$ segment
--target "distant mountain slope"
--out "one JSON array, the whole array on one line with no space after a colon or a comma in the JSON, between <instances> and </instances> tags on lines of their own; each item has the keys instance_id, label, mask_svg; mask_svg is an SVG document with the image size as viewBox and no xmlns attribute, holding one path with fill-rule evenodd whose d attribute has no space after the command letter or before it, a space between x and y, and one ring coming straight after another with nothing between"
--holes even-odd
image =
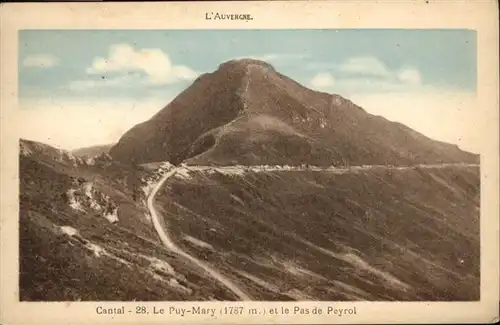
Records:
<instances>
[{"instance_id":1,"label":"distant mountain slope","mask_svg":"<svg viewBox=\"0 0 500 325\"><path fill-rule=\"evenodd\" d=\"M185 160L190 164L286 164L295 165L305 163L320 165L402 164L456 162L478 162L479 156L460 150L457 146L433 140L399 123L391 122L382 117L370 114L343 97L310 90L278 72L268 64L259 60L244 59L231 61L221 64L215 72L202 75L187 89L149 120L130 129L110 151L111 157L124 162L144 163L167 160L176 164Z\"/></svg>"},{"instance_id":2,"label":"distant mountain slope","mask_svg":"<svg viewBox=\"0 0 500 325\"><path fill-rule=\"evenodd\" d=\"M81 148L72 151L73 154L80 157L85 156L90 156L90 157L99 155L103 153L109 153L110 149L116 144L107 144L103 145L99 145Z\"/></svg>"}]
</instances>

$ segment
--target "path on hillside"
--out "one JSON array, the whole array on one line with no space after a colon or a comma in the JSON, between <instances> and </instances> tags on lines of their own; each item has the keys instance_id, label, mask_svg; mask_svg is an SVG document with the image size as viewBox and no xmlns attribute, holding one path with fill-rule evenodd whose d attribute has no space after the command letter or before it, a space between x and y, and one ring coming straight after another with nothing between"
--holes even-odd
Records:
<instances>
[{"instance_id":1,"label":"path on hillside","mask_svg":"<svg viewBox=\"0 0 500 325\"><path fill-rule=\"evenodd\" d=\"M207 264L187 253L177 246L168 235L160 223L158 214L154 206L154 200L155 196L166 180L175 174L178 168L174 168L162 176L162 177L155 186L147 198L147 205L151 215L154 227L164 245L174 253L188 260L207 272L209 276L213 278L222 284L242 300L252 300L250 296L248 295L234 283L231 280L224 276L216 270L212 268Z\"/></svg>"},{"instance_id":2,"label":"path on hillside","mask_svg":"<svg viewBox=\"0 0 500 325\"><path fill-rule=\"evenodd\" d=\"M337 174L343 174L353 172L375 170L407 170L420 168L423 169L438 169L454 167L464 168L479 167L479 164L459 163L444 163L440 164L422 164L407 166L375 165L349 166L350 167L332 167L303 166L257 165L243 165L221 166L213 166L191 165L177 167L178 171L182 170L191 171L216 171L229 174L240 174L246 172L258 172L287 171L313 171L327 172Z\"/></svg>"}]
</instances>

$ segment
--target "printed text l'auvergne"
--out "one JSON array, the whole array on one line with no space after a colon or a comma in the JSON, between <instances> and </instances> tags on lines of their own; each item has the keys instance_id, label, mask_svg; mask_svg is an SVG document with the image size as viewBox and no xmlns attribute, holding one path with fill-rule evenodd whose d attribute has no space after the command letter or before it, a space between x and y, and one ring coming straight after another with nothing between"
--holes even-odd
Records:
<instances>
[{"instance_id":1,"label":"printed text l'auvergne","mask_svg":"<svg viewBox=\"0 0 500 325\"><path fill-rule=\"evenodd\" d=\"M241 20L246 21L253 20L253 18L250 14L244 13L237 13L239 14L233 13L228 13L210 12L206 12L205 15L205 19L208 20Z\"/></svg>"}]
</instances>

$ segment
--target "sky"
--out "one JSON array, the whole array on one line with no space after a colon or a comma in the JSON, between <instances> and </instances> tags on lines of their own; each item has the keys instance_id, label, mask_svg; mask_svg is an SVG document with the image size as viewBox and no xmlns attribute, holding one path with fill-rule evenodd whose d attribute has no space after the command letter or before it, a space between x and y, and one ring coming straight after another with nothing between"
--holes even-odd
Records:
<instances>
[{"instance_id":1,"label":"sky","mask_svg":"<svg viewBox=\"0 0 500 325\"><path fill-rule=\"evenodd\" d=\"M19 32L19 116L23 121L20 132L22 137L68 149L116 142L124 132L136 124L148 119L167 104L192 83L199 74L216 70L219 64L231 59L249 57L263 60L273 65L277 71L312 89L338 94L351 100L369 112L403 123L432 138L457 144L463 149L478 152L480 147L479 135L471 130L482 114L477 114L476 95L477 80L476 63L476 32L469 30L328 29L318 30L24 30Z\"/></svg>"}]
</instances>

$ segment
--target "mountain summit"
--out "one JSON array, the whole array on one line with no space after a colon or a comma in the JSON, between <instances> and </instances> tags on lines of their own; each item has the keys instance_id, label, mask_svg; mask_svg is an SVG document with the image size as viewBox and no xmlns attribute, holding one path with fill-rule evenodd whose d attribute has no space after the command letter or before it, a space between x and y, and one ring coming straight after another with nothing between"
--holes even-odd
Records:
<instances>
[{"instance_id":1,"label":"mountain summit","mask_svg":"<svg viewBox=\"0 0 500 325\"><path fill-rule=\"evenodd\" d=\"M131 128L110 151L112 157L123 162L142 163L168 160L173 163L233 165L276 164L351 165L374 164L403 164L457 162L477 162L478 156L461 150L457 146L433 140L399 123L389 121L383 117L371 115L350 101L338 95L314 91L277 72L271 65L263 61L251 59L241 59L221 63L216 71L204 74L197 78L194 83L150 119Z\"/></svg>"}]
</instances>

